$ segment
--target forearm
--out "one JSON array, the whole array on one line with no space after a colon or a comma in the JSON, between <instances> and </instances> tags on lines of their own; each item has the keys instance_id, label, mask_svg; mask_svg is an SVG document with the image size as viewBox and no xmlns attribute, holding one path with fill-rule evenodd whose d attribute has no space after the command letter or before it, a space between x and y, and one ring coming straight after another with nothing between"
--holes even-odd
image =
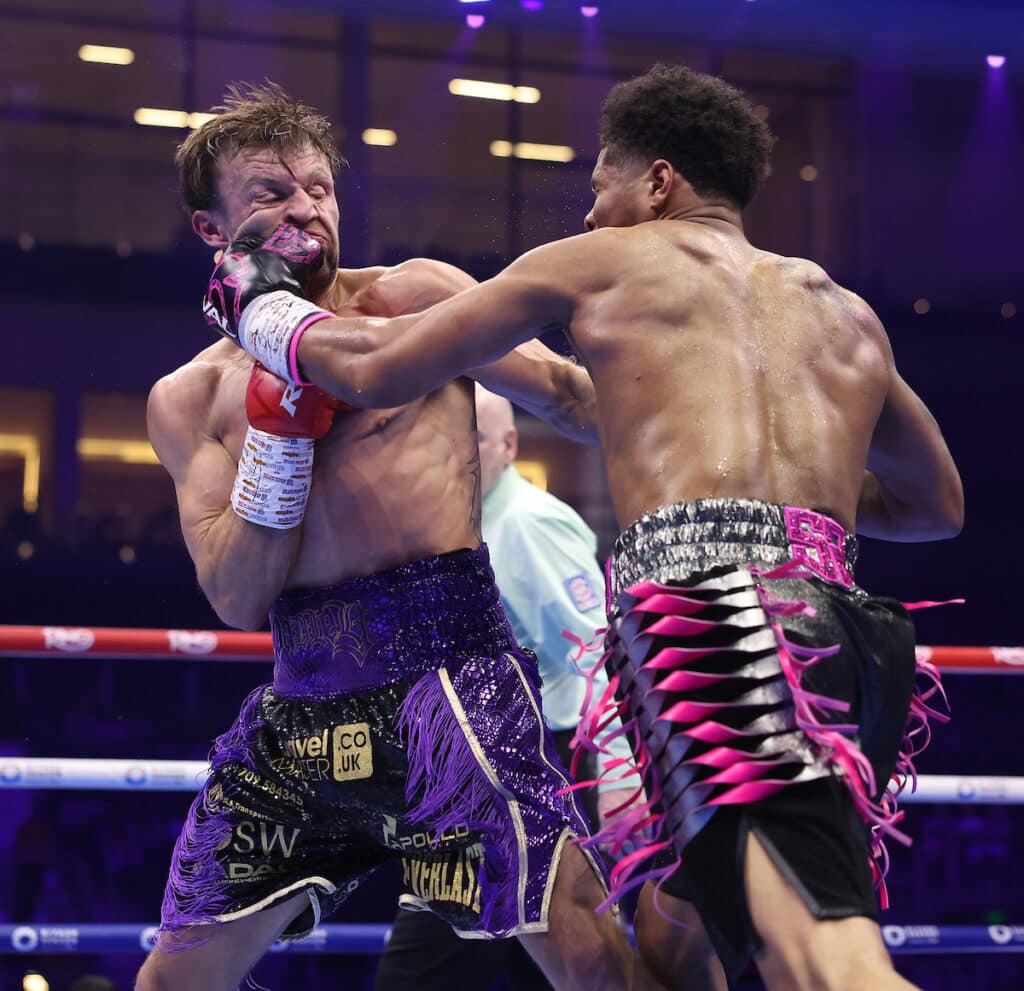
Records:
<instances>
[{"instance_id":1,"label":"forearm","mask_svg":"<svg viewBox=\"0 0 1024 991\"><path fill-rule=\"evenodd\" d=\"M935 419L925 404L893 368L886 400L876 425L867 457L866 472L858 505L857 528L863 534L898 541L920 541L953 537L962 529L964 508L962 483L952 456Z\"/></svg>"},{"instance_id":2,"label":"forearm","mask_svg":"<svg viewBox=\"0 0 1024 991\"><path fill-rule=\"evenodd\" d=\"M555 372L558 393L566 397L560 408L560 415L550 423L565 435L582 442L596 445L600 443L598 428L596 392L589 374L583 367L567 361L560 364Z\"/></svg>"},{"instance_id":3,"label":"forearm","mask_svg":"<svg viewBox=\"0 0 1024 991\"><path fill-rule=\"evenodd\" d=\"M258 629L265 624L271 606L282 590L297 556L302 527L282 530L261 526L241 519L229 505L220 515L210 521L190 544L200 586L219 617L229 626L249 630Z\"/></svg>"},{"instance_id":4,"label":"forearm","mask_svg":"<svg viewBox=\"0 0 1024 991\"><path fill-rule=\"evenodd\" d=\"M372 317L340 317L322 321L303 334L296 350L299 370L303 378L343 401L360 408L388 408L409 402L436 389L461 373L464 362L459 351L442 352L428 346L421 349L403 345L402 338L418 334L426 317L418 314L387 319Z\"/></svg>"},{"instance_id":5,"label":"forearm","mask_svg":"<svg viewBox=\"0 0 1024 991\"><path fill-rule=\"evenodd\" d=\"M555 382L551 377L551 368L568 362L532 339L538 332L567 324L571 309L566 301L547 292L532 291L515 278L502 277L467 289L421 313L386 320L372 317L338 317L322 320L305 330L295 349L300 375L351 405L374 408L398 405L431 392L457 376L493 363L524 342L530 342L529 357L519 364L545 366L544 376L498 391L552 417L557 409L559 418L577 432L588 432L586 392L582 370ZM572 394L552 397L554 387ZM538 347L548 354L542 361L536 357ZM562 402L569 402L570 413L561 412Z\"/></svg>"},{"instance_id":6,"label":"forearm","mask_svg":"<svg viewBox=\"0 0 1024 991\"><path fill-rule=\"evenodd\" d=\"M499 394L548 423L572 441L599 444L596 394L590 377L585 368L553 351L537 340L529 340L520 345L506 355L488 365L470 370L469 375L490 390Z\"/></svg>"},{"instance_id":7,"label":"forearm","mask_svg":"<svg viewBox=\"0 0 1024 991\"><path fill-rule=\"evenodd\" d=\"M922 484L920 474L902 475L891 468L882 475L866 469L857 507L857 532L865 536L900 542L915 542L950 538L960 532L963 519L963 492L957 472L934 473L929 483Z\"/></svg>"}]
</instances>

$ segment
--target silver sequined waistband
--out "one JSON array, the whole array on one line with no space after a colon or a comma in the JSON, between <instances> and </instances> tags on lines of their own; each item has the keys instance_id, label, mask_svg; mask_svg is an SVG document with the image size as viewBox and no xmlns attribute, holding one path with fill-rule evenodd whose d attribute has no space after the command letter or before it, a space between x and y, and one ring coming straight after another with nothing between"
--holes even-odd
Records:
<instances>
[{"instance_id":1,"label":"silver sequined waistband","mask_svg":"<svg viewBox=\"0 0 1024 991\"><path fill-rule=\"evenodd\" d=\"M698 500L663 506L639 518L618 536L614 546L611 582L614 603L619 593L641 581L681 581L719 566L750 565L771 568L793 560L818 577L848 587L853 584L853 569L857 551L856 538L830 517L809 509L753 501L723 498Z\"/></svg>"}]
</instances>

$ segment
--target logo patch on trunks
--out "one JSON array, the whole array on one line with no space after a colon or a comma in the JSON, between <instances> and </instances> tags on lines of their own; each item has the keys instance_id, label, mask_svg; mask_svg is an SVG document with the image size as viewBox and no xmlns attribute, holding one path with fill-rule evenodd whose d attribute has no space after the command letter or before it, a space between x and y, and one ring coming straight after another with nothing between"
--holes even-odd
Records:
<instances>
[{"instance_id":1,"label":"logo patch on trunks","mask_svg":"<svg viewBox=\"0 0 1024 991\"><path fill-rule=\"evenodd\" d=\"M373 773L372 753L370 731L368 723L363 723L335 726L333 732L333 777L337 782L371 777Z\"/></svg>"},{"instance_id":2,"label":"logo patch on trunks","mask_svg":"<svg viewBox=\"0 0 1024 991\"><path fill-rule=\"evenodd\" d=\"M483 865L483 843L477 843L467 847L449 852L424 852L421 856L406 855L401 858L403 889L418 900L430 903L453 903L476 913L480 913L480 893L479 878Z\"/></svg>"},{"instance_id":3,"label":"logo patch on trunks","mask_svg":"<svg viewBox=\"0 0 1024 991\"><path fill-rule=\"evenodd\" d=\"M594 585L585 573L580 573L564 580L564 584L573 602L578 609L585 612L602 605L602 600Z\"/></svg>"}]
</instances>

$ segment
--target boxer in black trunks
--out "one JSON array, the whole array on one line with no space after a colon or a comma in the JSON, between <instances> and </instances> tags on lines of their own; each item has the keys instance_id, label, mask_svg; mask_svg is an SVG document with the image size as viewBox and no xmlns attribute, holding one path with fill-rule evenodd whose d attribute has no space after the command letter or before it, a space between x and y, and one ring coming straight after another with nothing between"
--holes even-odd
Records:
<instances>
[{"instance_id":1,"label":"boxer in black trunks","mask_svg":"<svg viewBox=\"0 0 1024 991\"><path fill-rule=\"evenodd\" d=\"M417 316L385 321L327 318L307 329L279 317L290 293L301 293L308 269L248 283L242 319L221 328L284 377L311 382L353 405L399 402L486 362L542 331L563 328L591 372L598 396L599 428L616 516L637 550L615 555L615 586L611 654L657 788L652 796L675 858L692 861L698 843L717 859L673 889L697 900L731 970L752 950L769 988L909 988L893 969L864 891L868 823L895 828L880 798L885 775L901 761L898 739L907 718L927 715L910 698L909 628L900 608L871 600L854 587L847 554L853 532L902 541L948 538L963 526L963 493L958 473L934 417L897 372L887 336L870 307L811 262L758 250L744 236L741 213L766 175L772 137L742 93L711 77L664 65L612 90L604 106L589 233L532 250L495 277ZM666 979L694 987L723 986L717 966L688 969L685 939L652 909L648 892L637 922L638 945ZM768 822L773 801L805 809L807 857L839 866L825 891L812 891L787 839ZM720 745L710 759L725 762L715 783L684 761L689 737ZM660 627L683 640L657 661L644 625L661 608ZM795 732L797 759L774 763L773 736ZM814 836L830 802L839 842ZM876 614L897 642L876 655ZM757 759L725 741L750 731ZM721 658L688 670L692 634L705 658ZM819 628L799 628L819 601L824 618ZM837 697L815 683L834 679L848 683ZM717 880L728 900L742 895L741 907L717 905ZM759 646L747 670L745 629ZM711 515L683 536L679 525L706 512ZM259 237L237 246L241 258L258 249ZM672 675L672 700L654 679ZM652 554L664 542L666 569Z\"/></svg>"}]
</instances>

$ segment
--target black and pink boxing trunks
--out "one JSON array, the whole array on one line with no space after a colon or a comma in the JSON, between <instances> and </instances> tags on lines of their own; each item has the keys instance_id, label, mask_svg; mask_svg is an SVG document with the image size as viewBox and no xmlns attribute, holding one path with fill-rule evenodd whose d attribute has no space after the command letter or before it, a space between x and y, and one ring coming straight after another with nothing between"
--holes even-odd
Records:
<instances>
[{"instance_id":1,"label":"black and pink boxing trunks","mask_svg":"<svg viewBox=\"0 0 1024 991\"><path fill-rule=\"evenodd\" d=\"M747 836L752 831L816 917L876 916L874 882L880 878L885 836L906 840L896 827L893 793L911 769L911 758L927 740L928 698L941 691L934 668L916 663L912 622L900 603L870 596L853 582L856 539L829 517L813 510L741 500L711 499L663 507L637 521L616 540L610 578L610 623L605 654L610 687L581 722L582 745L599 748L609 737L602 727L611 711L619 712L643 772L649 801L593 840L624 849L645 836L642 849L623 857L613 871L611 901L645 879L657 879L662 890L696 903L728 973L739 971L758 944L745 905L743 874ZM915 678L923 672L931 682L916 693Z\"/></svg>"}]
</instances>

